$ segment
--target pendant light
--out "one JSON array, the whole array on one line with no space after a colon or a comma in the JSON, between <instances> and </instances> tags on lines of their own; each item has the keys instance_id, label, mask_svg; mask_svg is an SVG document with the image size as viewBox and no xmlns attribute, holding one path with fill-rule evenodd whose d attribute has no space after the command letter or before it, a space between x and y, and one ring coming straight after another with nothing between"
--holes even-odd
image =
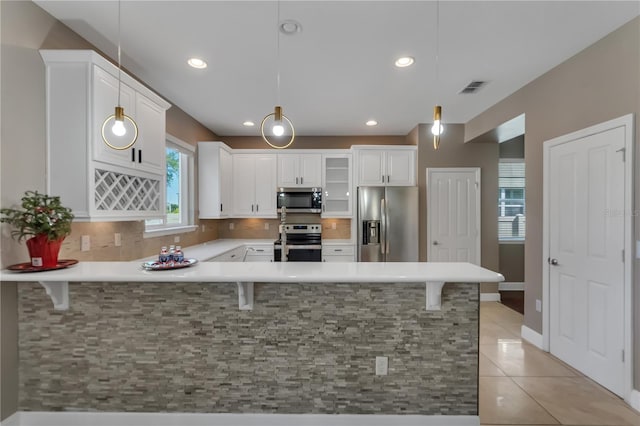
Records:
<instances>
[{"instance_id":1,"label":"pendant light","mask_svg":"<svg viewBox=\"0 0 640 426\"><path fill-rule=\"evenodd\" d=\"M277 5L277 23L276 27L277 35L277 103L279 104L274 107L274 112L266 115L262 120L260 128L262 137L267 144L273 148L278 149L284 149L290 146L293 142L295 138L295 130L292 123L282 112L282 108L280 105L280 3L278 0Z\"/></svg>"},{"instance_id":2,"label":"pendant light","mask_svg":"<svg viewBox=\"0 0 640 426\"><path fill-rule=\"evenodd\" d=\"M440 137L444 130L442 123L442 107L437 104L434 108L433 124L431 130L433 137L433 144L434 150L438 150L440 143ZM438 91L439 79L439 1L436 1L436 55L435 59L436 79L435 77L436 85L436 92Z\"/></svg>"},{"instance_id":3,"label":"pendant light","mask_svg":"<svg viewBox=\"0 0 640 426\"><path fill-rule=\"evenodd\" d=\"M114 114L107 117L102 125L101 132L104 143L111 148L117 150L126 150L134 145L138 137L138 128L136 122L129 116L125 114L124 109L121 105L121 17L121 1L118 1L118 44L117 48L118 64L118 102Z\"/></svg>"}]
</instances>

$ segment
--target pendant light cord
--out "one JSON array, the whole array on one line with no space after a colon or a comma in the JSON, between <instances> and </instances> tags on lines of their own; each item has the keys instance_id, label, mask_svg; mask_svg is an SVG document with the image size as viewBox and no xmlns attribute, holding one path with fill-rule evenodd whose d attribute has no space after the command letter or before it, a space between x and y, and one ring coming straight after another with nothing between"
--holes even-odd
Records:
<instances>
[{"instance_id":1,"label":"pendant light cord","mask_svg":"<svg viewBox=\"0 0 640 426\"><path fill-rule=\"evenodd\" d=\"M277 105L281 105L280 100L280 27L279 29L280 23L280 0L277 3L277 23L276 27L277 33L276 31L277 37Z\"/></svg>"},{"instance_id":2,"label":"pendant light cord","mask_svg":"<svg viewBox=\"0 0 640 426\"><path fill-rule=\"evenodd\" d=\"M437 94L439 91L439 43L440 33L439 29L440 25L439 1L436 1L436 56L435 60L436 70L436 86L437 84L436 90Z\"/></svg>"},{"instance_id":3,"label":"pendant light cord","mask_svg":"<svg viewBox=\"0 0 640 426\"><path fill-rule=\"evenodd\" d=\"M118 0L118 40L117 38L118 43L117 47L118 67L118 106L121 107L121 2L122 1Z\"/></svg>"}]
</instances>

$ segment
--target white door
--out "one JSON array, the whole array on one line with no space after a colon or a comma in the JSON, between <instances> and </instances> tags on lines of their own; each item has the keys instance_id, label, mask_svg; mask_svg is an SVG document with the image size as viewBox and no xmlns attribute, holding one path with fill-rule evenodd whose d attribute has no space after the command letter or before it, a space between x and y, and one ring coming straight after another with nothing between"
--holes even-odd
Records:
<instances>
[{"instance_id":1,"label":"white door","mask_svg":"<svg viewBox=\"0 0 640 426\"><path fill-rule=\"evenodd\" d=\"M548 194L549 290L550 352L618 395L623 395L624 385L624 273L625 151L625 127L618 127L555 144L548 149Z\"/></svg>"},{"instance_id":2,"label":"white door","mask_svg":"<svg viewBox=\"0 0 640 426\"><path fill-rule=\"evenodd\" d=\"M479 265L481 260L480 251L480 168L427 168L427 259L431 262L468 262Z\"/></svg>"}]
</instances>

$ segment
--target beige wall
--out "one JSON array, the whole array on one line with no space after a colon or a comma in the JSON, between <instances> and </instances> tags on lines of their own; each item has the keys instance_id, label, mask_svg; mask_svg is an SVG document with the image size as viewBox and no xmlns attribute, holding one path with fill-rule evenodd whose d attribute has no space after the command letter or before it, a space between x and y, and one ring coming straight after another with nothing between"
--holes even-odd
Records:
<instances>
[{"instance_id":1,"label":"beige wall","mask_svg":"<svg viewBox=\"0 0 640 426\"><path fill-rule=\"evenodd\" d=\"M640 159L638 115L640 110L640 18L636 18L622 27L524 87L470 121L465 125L465 141L470 140L516 116L525 113L525 145L527 216L527 235L525 245L525 326L542 333L542 314L535 311L535 301L542 298L542 213L543 141L631 113L636 113L636 160ZM635 324L640 324L640 261L635 260L634 298L635 302ZM640 388L640 327L636 327L634 336L635 346L635 386ZM635 188L636 211L640 211L640 173L636 173ZM635 223L636 240L640 240L640 217L636 216Z\"/></svg>"},{"instance_id":2,"label":"beige wall","mask_svg":"<svg viewBox=\"0 0 640 426\"><path fill-rule=\"evenodd\" d=\"M290 148L293 149L347 149L354 145L397 145L416 144L405 136L304 136L298 136ZM268 147L261 137L257 136L224 136L219 139L232 148L239 149L264 149Z\"/></svg>"},{"instance_id":3,"label":"beige wall","mask_svg":"<svg viewBox=\"0 0 640 426\"><path fill-rule=\"evenodd\" d=\"M505 282L524 282L524 244L499 244L499 266L498 270L505 278Z\"/></svg>"},{"instance_id":4,"label":"beige wall","mask_svg":"<svg viewBox=\"0 0 640 426\"><path fill-rule=\"evenodd\" d=\"M1 33L1 94L0 175L0 205L6 207L17 205L25 190L38 190L44 192L46 188L45 149L45 67L38 50L42 48L53 49L91 49L93 46L30 1L1 1L0 5ZM120 260L139 258L154 253L160 245L173 241L171 236L142 240L142 222L120 222L115 223L74 223L72 233L65 242L61 256L81 259ZM2 283L0 314L0 374L2 381L0 388L0 422L17 410L17 327L15 311L17 303L14 284ZM216 140L217 136L175 106L167 111L167 132L193 145L199 140ZM10 238L8 227L2 225L0 267L29 260L24 243L17 243ZM198 231L181 236L186 243L195 243L217 238L217 226L214 221L208 221L207 232ZM84 253L79 251L79 237L85 234L92 236L92 251ZM114 248L112 235L119 231L123 238L123 248ZM124 242L143 242L134 248L124 247Z\"/></svg>"},{"instance_id":5,"label":"beige wall","mask_svg":"<svg viewBox=\"0 0 640 426\"><path fill-rule=\"evenodd\" d=\"M31 2L2 1L2 103L5 107L2 111L2 143L0 153L2 160L1 206L17 205L25 190L45 190L46 184L45 155L45 95L44 64L38 52L40 48L55 49L97 49L57 20ZM144 257L155 253L159 247L173 242L173 236L143 239L144 226L141 221L129 222L97 223L73 223L72 234L66 239L60 256L82 260L129 260ZM218 136L203 126L175 105L167 111L167 133L195 146L198 140L216 140ZM8 235L7 227L3 225L2 242L2 266L29 260L25 244L13 241ZM199 230L180 235L182 245L195 244L217 238L217 225L204 220L206 231ZM90 235L93 248L88 252L80 252L80 235ZM113 237L115 232L122 233L123 247L115 247ZM135 245L125 245L131 242Z\"/></svg>"},{"instance_id":6,"label":"beige wall","mask_svg":"<svg viewBox=\"0 0 640 426\"><path fill-rule=\"evenodd\" d=\"M479 167L481 171L481 260L482 266L494 270L498 269L497 210L498 180L497 174L498 164L498 143L464 143L464 126L460 124L448 124L441 138L441 144L438 151L434 151L432 146L433 140L428 125L422 124L418 126L417 137L419 141L418 154L419 210L420 221L419 226L419 257L421 261L426 261L427 251L427 237L426 168L447 167ZM498 289L497 283L483 283L481 287L482 292L496 293ZM415 130L410 133L410 137L415 138L416 134Z\"/></svg>"}]
</instances>

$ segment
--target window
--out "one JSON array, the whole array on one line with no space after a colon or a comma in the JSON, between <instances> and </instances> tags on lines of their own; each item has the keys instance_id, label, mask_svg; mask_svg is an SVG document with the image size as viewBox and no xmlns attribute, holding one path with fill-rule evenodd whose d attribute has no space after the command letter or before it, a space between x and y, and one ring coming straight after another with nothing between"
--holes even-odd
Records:
<instances>
[{"instance_id":1,"label":"window","mask_svg":"<svg viewBox=\"0 0 640 426\"><path fill-rule=\"evenodd\" d=\"M498 211L498 236L500 241L522 241L525 237L525 220L526 216L525 201L525 165L523 159L501 159L499 163L499 188Z\"/></svg>"},{"instance_id":2,"label":"window","mask_svg":"<svg viewBox=\"0 0 640 426\"><path fill-rule=\"evenodd\" d=\"M193 195L194 179L194 147L170 135L167 135L166 144L166 210L163 218L145 220L145 236L154 236L185 232L195 230L194 221L194 199Z\"/></svg>"}]
</instances>

